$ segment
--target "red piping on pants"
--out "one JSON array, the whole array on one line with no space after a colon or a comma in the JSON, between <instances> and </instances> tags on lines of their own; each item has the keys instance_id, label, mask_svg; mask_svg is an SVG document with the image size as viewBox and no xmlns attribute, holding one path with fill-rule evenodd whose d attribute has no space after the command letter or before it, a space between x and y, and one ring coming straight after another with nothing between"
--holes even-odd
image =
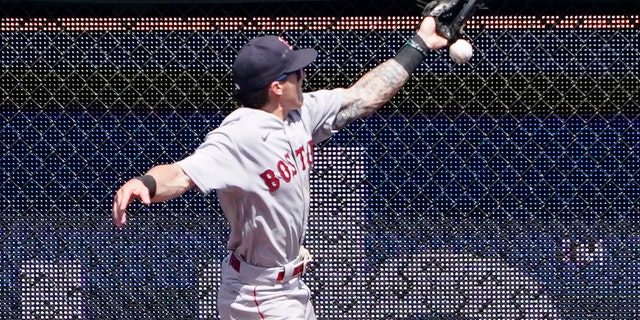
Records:
<instances>
[{"instance_id":1,"label":"red piping on pants","mask_svg":"<svg viewBox=\"0 0 640 320\"><path fill-rule=\"evenodd\" d=\"M261 311L260 310L259 304L257 298L257 287L258 286L254 287L253 298L254 296L254 302L256 306L257 310L261 320L264 320L265 318Z\"/></svg>"}]
</instances>

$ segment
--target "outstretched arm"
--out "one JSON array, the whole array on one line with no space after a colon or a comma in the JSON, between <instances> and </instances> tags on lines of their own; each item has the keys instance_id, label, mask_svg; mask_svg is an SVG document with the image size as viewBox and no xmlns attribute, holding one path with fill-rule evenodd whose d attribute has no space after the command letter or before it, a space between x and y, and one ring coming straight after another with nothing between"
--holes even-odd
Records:
<instances>
[{"instance_id":1,"label":"outstretched arm","mask_svg":"<svg viewBox=\"0 0 640 320\"><path fill-rule=\"evenodd\" d=\"M352 86L345 90L341 109L338 114L332 128L337 130L342 128L349 123L355 120L369 115L373 113L390 100L393 95L397 93L410 77L410 72L396 59L389 59L364 75ZM442 37L436 33L436 23L434 17L426 17L422 22L416 34L423 42L426 46L426 50L437 50L447 46L448 40ZM419 61L423 60L421 55L417 50L411 54L420 54Z\"/></svg>"},{"instance_id":2,"label":"outstretched arm","mask_svg":"<svg viewBox=\"0 0 640 320\"><path fill-rule=\"evenodd\" d=\"M149 191L154 192L140 179L134 178L126 182L116 193L114 199L112 215L115 225L120 228L127 222L126 210L129 204L135 199L139 199L145 204L165 201L179 196L194 187L194 183L177 164L169 164L156 166L149 170L145 175L151 177L155 183L155 194L152 198Z\"/></svg>"}]
</instances>

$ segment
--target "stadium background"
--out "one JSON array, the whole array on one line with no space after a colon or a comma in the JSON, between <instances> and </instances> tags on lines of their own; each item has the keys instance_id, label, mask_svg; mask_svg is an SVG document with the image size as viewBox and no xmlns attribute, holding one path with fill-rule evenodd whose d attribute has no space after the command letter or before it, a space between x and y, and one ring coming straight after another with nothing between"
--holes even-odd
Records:
<instances>
[{"instance_id":1,"label":"stadium background","mask_svg":"<svg viewBox=\"0 0 640 320\"><path fill-rule=\"evenodd\" d=\"M319 319L635 319L640 312L640 236L638 232L639 163L638 74L640 10L637 1L487 1L488 8L471 21L466 33L477 49L469 64L452 65L445 53L434 54L383 111L352 124L317 149L311 228L307 243L317 262L306 280L312 289ZM225 1L112 1L108 4L75 1L7 1L0 3L0 115L2 192L0 198L0 319L215 319L215 302L218 264L225 253L226 225L215 197L189 193L181 198L148 207L132 204L130 224L121 231L109 219L113 194L123 182L155 165L187 156L235 105L229 68L238 49L253 36L276 33L299 47L315 47L321 54L308 71L306 90L346 86L397 51L420 20L413 1L293 1L271 2Z\"/></svg>"}]
</instances>

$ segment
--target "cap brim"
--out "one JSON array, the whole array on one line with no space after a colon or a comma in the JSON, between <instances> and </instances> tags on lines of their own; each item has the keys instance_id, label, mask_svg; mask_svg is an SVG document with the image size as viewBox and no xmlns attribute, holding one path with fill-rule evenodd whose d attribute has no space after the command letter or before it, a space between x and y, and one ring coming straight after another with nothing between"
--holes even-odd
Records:
<instances>
[{"instance_id":1,"label":"cap brim","mask_svg":"<svg viewBox=\"0 0 640 320\"><path fill-rule=\"evenodd\" d=\"M294 55L294 60L285 72L287 73L302 69L306 67L312 63L316 58L318 53L315 49L309 48L304 49L293 50L292 54Z\"/></svg>"}]
</instances>

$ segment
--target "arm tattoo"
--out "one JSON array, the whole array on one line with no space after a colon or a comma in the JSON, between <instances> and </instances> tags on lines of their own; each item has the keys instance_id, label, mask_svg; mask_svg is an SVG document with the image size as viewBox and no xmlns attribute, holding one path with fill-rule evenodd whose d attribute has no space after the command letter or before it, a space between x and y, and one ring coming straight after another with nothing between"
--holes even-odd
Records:
<instances>
[{"instance_id":1,"label":"arm tattoo","mask_svg":"<svg viewBox=\"0 0 640 320\"><path fill-rule=\"evenodd\" d=\"M383 63L367 73L363 76L351 87L345 91L343 104L333 124L333 128L337 130L342 128L349 123L357 119L371 114L391 99L391 98L405 83L409 77L408 72L399 64L395 60L391 59Z\"/></svg>"}]
</instances>

